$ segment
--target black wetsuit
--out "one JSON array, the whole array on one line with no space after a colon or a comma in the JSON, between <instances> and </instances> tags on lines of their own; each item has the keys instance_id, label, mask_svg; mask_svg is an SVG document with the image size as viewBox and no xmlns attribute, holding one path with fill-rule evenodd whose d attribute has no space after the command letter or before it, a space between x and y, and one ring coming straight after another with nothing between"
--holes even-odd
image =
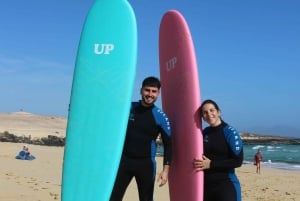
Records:
<instances>
[{"instance_id":1,"label":"black wetsuit","mask_svg":"<svg viewBox=\"0 0 300 201\"><path fill-rule=\"evenodd\" d=\"M156 153L156 139L160 133L164 146L164 165L170 165L171 157L171 150L170 125L167 117L159 108L154 105L150 107L143 107L140 102L133 102L131 108L123 152L116 180L110 200L111 201L121 201L125 193L126 189L133 177L135 177L137 183L139 194L139 201L153 201L153 195L156 170L156 163L155 159Z\"/></svg>"},{"instance_id":2,"label":"black wetsuit","mask_svg":"<svg viewBox=\"0 0 300 201\"><path fill-rule=\"evenodd\" d=\"M238 132L233 128L226 123L222 121L221 125L214 127L209 127L205 128L203 132L204 150L204 155L211 160L210 169L204 171L204 201L241 201L241 189L239 181L235 173L234 168L242 166L243 156L243 148L242 141Z\"/></svg>"}]
</instances>

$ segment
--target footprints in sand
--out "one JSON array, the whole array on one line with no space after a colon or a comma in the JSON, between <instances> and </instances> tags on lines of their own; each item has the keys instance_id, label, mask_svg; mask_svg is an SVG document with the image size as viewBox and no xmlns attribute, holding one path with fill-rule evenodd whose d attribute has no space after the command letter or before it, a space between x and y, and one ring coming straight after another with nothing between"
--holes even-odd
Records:
<instances>
[{"instance_id":1,"label":"footprints in sand","mask_svg":"<svg viewBox=\"0 0 300 201\"><path fill-rule=\"evenodd\" d=\"M243 182L242 184L241 182L242 188L242 193L244 198L246 198L245 200L249 200L262 201L267 201L265 200L271 201L284 200L295 201L297 200L293 194L287 191L280 188L282 186L278 185L271 185L266 179L265 181L265 186L263 187L260 185L254 186L254 188L250 189L246 187L247 183ZM253 181L252 180L249 182L263 182L257 180ZM270 198L270 195L272 195L272 198Z\"/></svg>"},{"instance_id":2,"label":"footprints in sand","mask_svg":"<svg viewBox=\"0 0 300 201\"><path fill-rule=\"evenodd\" d=\"M39 191L40 190L39 185L36 181L37 181L37 180L33 178L29 178L28 177L29 181L27 181L27 184L30 184L28 185L29 187L29 188L33 189L35 191Z\"/></svg>"},{"instance_id":3,"label":"footprints in sand","mask_svg":"<svg viewBox=\"0 0 300 201\"><path fill-rule=\"evenodd\" d=\"M53 197L54 200L58 200L59 198L59 194L53 193L50 192L50 196Z\"/></svg>"},{"instance_id":4,"label":"footprints in sand","mask_svg":"<svg viewBox=\"0 0 300 201\"><path fill-rule=\"evenodd\" d=\"M8 173L5 173L6 180L8 180L17 184L20 188L21 190L22 188L24 189L28 188L35 192L40 192L45 193L49 195L51 199L49 200L60 200L60 194L55 192L53 192L53 185L55 185L59 186L61 185L54 184L48 181L42 181L36 178L32 177L23 177L15 174L11 172L6 172Z\"/></svg>"}]
</instances>

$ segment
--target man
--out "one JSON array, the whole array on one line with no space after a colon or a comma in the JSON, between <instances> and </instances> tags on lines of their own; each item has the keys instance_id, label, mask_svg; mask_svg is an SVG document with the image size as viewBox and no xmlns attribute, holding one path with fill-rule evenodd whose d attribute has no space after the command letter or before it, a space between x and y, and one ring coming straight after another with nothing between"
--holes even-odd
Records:
<instances>
[{"instance_id":1,"label":"man","mask_svg":"<svg viewBox=\"0 0 300 201\"><path fill-rule=\"evenodd\" d=\"M262 155L260 149L258 149L257 152L254 157L254 165L256 165L256 173L260 174L261 164L262 159Z\"/></svg>"},{"instance_id":2,"label":"man","mask_svg":"<svg viewBox=\"0 0 300 201\"><path fill-rule=\"evenodd\" d=\"M154 103L157 99L159 95L161 85L159 79L153 77L149 77L143 80L141 91L140 89L141 99L139 102L132 102L130 114L127 129L123 152L117 176L111 196L110 201L121 201L129 184L134 176L137 184L140 201L152 201L153 197L156 169L156 163L155 159L156 153L156 146L155 141L160 133L164 148L164 152L163 169L159 176L159 186L163 186L167 182L169 169L171 161L171 138L170 125L167 117L162 110L155 106Z\"/></svg>"}]
</instances>

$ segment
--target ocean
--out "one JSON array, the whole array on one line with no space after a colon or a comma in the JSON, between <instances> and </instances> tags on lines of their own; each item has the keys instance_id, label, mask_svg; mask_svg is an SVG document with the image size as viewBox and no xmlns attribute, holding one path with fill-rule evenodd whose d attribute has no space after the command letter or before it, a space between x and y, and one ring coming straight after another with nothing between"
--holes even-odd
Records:
<instances>
[{"instance_id":1,"label":"ocean","mask_svg":"<svg viewBox=\"0 0 300 201\"><path fill-rule=\"evenodd\" d=\"M263 156L262 168L265 167L269 167L273 168L291 170L295 170L300 171L300 145L244 145L244 163L247 164L253 164L253 160L254 156L257 151L257 149L260 149ZM163 148L159 145L157 149L157 154L160 155L164 154L163 153Z\"/></svg>"},{"instance_id":2,"label":"ocean","mask_svg":"<svg viewBox=\"0 0 300 201\"><path fill-rule=\"evenodd\" d=\"M300 145L244 145L244 163L253 164L253 160L254 156L257 151L257 149L260 149L261 153L262 153L263 157L262 167L268 167L281 169L294 170L299 170L300 172Z\"/></svg>"}]
</instances>

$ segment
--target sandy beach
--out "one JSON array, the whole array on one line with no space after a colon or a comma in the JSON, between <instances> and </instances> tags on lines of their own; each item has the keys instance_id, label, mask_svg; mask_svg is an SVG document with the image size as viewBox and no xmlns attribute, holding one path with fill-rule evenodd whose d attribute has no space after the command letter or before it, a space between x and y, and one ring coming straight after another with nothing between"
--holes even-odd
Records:
<instances>
[{"instance_id":1,"label":"sandy beach","mask_svg":"<svg viewBox=\"0 0 300 201\"><path fill-rule=\"evenodd\" d=\"M14 143L0 142L0 201L46 201L61 200L61 185L62 169L64 148L60 147L29 145L29 151L37 158L32 161L17 160L15 157L22 148L23 144L19 143ZM291 171L262 167L260 175L255 173L255 166L251 165L244 165L240 168L236 169L237 174L240 180L242 188L242 196L244 201L300 201L300 171ZM0 132L8 131L19 136L25 135L26 136L31 135L32 138L40 138L48 135L65 136L66 123L66 119L62 117L38 115L25 112L17 112L15 113L0 113ZM168 185L160 187L156 183L154 197L155 201L169 201ZM133 179L127 191L123 201L138 201L138 197L137 188ZM162 169L162 158L157 156L158 174Z\"/></svg>"},{"instance_id":2,"label":"sandy beach","mask_svg":"<svg viewBox=\"0 0 300 201\"><path fill-rule=\"evenodd\" d=\"M61 179L64 147L52 147L33 145L29 145L30 152L37 157L32 161L17 160L15 157L22 147L23 144L17 143L8 143L0 142L0 159L1 163L0 170L0 178L1 182L0 195L0 200L7 201L49 201L61 199ZM255 173L255 166L249 165L244 165L236 170L242 186L242 195L244 201L293 201L300 200L300 194L299 190L300 182L300 171L294 171L282 170L264 167L263 166L260 175ZM168 186L159 187L155 185L155 201L165 201L169 200L168 190ZM130 185L123 200L128 201L138 201L137 189L134 180ZM157 157L158 170L161 171L162 157Z\"/></svg>"},{"instance_id":3,"label":"sandy beach","mask_svg":"<svg viewBox=\"0 0 300 201\"><path fill-rule=\"evenodd\" d=\"M67 120L65 117L55 116L41 115L24 112L0 113L0 132L4 132L6 131L10 133L14 134L18 136L26 136L26 137L30 136L32 139L37 138L46 137L49 135L60 137L65 137L66 131Z\"/></svg>"}]
</instances>

